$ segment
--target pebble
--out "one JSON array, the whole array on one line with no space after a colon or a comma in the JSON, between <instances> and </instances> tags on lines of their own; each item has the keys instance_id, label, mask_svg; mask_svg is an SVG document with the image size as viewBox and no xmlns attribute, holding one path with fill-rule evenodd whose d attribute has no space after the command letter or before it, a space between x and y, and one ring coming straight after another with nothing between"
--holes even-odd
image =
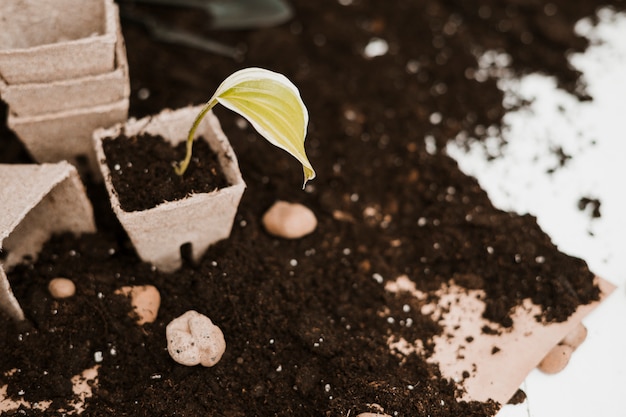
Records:
<instances>
[{"instance_id":1,"label":"pebble","mask_svg":"<svg viewBox=\"0 0 626 417\"><path fill-rule=\"evenodd\" d=\"M275 236L290 239L298 239L311 233L317 228L317 219L314 213L308 208L301 204L282 201L276 201L264 215L262 219L263 224L267 232Z\"/></svg>"},{"instance_id":2,"label":"pebble","mask_svg":"<svg viewBox=\"0 0 626 417\"><path fill-rule=\"evenodd\" d=\"M538 365L538 369L543 372L549 374L554 374L559 372L563 370L567 365L574 350L571 346L560 344L550 350L550 351Z\"/></svg>"},{"instance_id":3,"label":"pebble","mask_svg":"<svg viewBox=\"0 0 626 417\"><path fill-rule=\"evenodd\" d=\"M167 347L170 355L177 363L188 366L193 366L199 364L206 367L214 366L221 359L226 347L224 336L220 328L212 323L209 318L193 310L189 310L181 316L171 321L166 328Z\"/></svg>"},{"instance_id":4,"label":"pebble","mask_svg":"<svg viewBox=\"0 0 626 417\"><path fill-rule=\"evenodd\" d=\"M132 307L137 315L137 323L141 325L154 322L156 320L161 300L160 294L157 288L151 285L144 285L142 286L125 286L115 291L115 293L131 297L130 298Z\"/></svg>"},{"instance_id":5,"label":"pebble","mask_svg":"<svg viewBox=\"0 0 626 417\"><path fill-rule=\"evenodd\" d=\"M585 326L581 323L579 323L576 328L563 338L559 344L570 346L574 350L583 343L587 336L587 330Z\"/></svg>"},{"instance_id":6,"label":"pebble","mask_svg":"<svg viewBox=\"0 0 626 417\"><path fill-rule=\"evenodd\" d=\"M48 285L48 289L53 298L59 299L71 297L75 294L76 288L74 283L72 280L65 278L55 278L50 281Z\"/></svg>"},{"instance_id":7,"label":"pebble","mask_svg":"<svg viewBox=\"0 0 626 417\"><path fill-rule=\"evenodd\" d=\"M364 412L357 415L356 417L392 417L385 413L384 412L384 408L380 405L376 403L372 403L367 405L372 409L377 410L374 412Z\"/></svg>"}]
</instances>

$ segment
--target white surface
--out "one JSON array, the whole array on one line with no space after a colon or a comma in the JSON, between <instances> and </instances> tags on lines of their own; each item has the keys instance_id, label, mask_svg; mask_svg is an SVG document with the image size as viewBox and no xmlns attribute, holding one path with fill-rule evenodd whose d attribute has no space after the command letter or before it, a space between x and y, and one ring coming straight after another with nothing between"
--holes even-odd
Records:
<instances>
[{"instance_id":1,"label":"white surface","mask_svg":"<svg viewBox=\"0 0 626 417\"><path fill-rule=\"evenodd\" d=\"M588 338L574 354L568 368L556 375L545 375L535 369L521 386L529 398L522 404L505 406L497 417L525 417L584 416L621 417L626 415L622 402L626 391L626 197L624 182L626 173L626 14L617 15L606 9L599 12L601 23L595 28L585 19L576 28L593 42L585 53L572 56L571 63L581 71L593 101L583 102L557 88L554 79L536 74L513 80L506 69L507 57L492 54L483 61L483 73L500 77L500 86L506 93L505 103L517 96L534 100L528 109L510 112L504 119L508 127L502 135L508 143L497 159L488 161L483 147L476 145L466 152L451 144L447 150L459 163L463 171L476 176L497 207L521 213L532 213L562 251L586 260L592 271L618 286L614 294L584 321L589 331ZM601 218L592 218L590 211L581 211L577 205L581 197L597 198L601 203ZM571 158L561 167L553 150L559 147ZM493 145L499 141L495 138L488 144ZM546 172L554 167L552 175Z\"/></svg>"}]
</instances>

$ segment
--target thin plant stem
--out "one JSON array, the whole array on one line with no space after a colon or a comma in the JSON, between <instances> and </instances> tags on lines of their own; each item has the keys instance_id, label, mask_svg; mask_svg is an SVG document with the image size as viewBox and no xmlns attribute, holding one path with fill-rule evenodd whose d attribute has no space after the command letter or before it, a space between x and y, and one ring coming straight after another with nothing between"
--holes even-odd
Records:
<instances>
[{"instance_id":1,"label":"thin plant stem","mask_svg":"<svg viewBox=\"0 0 626 417\"><path fill-rule=\"evenodd\" d=\"M195 133L198 127L202 120L209 111L217 104L217 100L212 100L207 102L196 117L192 125L188 134L186 146L186 153L185 157L182 161L173 163L174 168L176 175L182 176L186 171L189 165L192 155L192 150Z\"/></svg>"}]
</instances>

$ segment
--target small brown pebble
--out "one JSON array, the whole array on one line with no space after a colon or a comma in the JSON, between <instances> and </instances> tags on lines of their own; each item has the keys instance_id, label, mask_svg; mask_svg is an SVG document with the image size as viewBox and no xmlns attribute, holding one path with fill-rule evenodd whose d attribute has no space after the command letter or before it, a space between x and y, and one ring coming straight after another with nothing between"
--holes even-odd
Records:
<instances>
[{"instance_id":1,"label":"small brown pebble","mask_svg":"<svg viewBox=\"0 0 626 417\"><path fill-rule=\"evenodd\" d=\"M538 369L544 373L553 374L557 373L563 370L567 365L574 350L571 346L565 345L557 345L545 356L538 366Z\"/></svg>"},{"instance_id":2,"label":"small brown pebble","mask_svg":"<svg viewBox=\"0 0 626 417\"><path fill-rule=\"evenodd\" d=\"M138 317L136 322L140 325L147 323L151 323L156 320L161 301L160 294L156 287L149 285L145 285L143 286L124 286L114 292L117 294L121 294L130 297L133 308Z\"/></svg>"},{"instance_id":3,"label":"small brown pebble","mask_svg":"<svg viewBox=\"0 0 626 417\"><path fill-rule=\"evenodd\" d=\"M577 327L564 337L559 344L564 345L570 346L574 350L583 343L587 336L587 330L585 326L581 323L576 326Z\"/></svg>"},{"instance_id":4,"label":"small brown pebble","mask_svg":"<svg viewBox=\"0 0 626 417\"><path fill-rule=\"evenodd\" d=\"M75 285L72 280L65 278L55 278L50 281L48 285L48 289L52 297L59 299L71 297L75 294L76 289Z\"/></svg>"},{"instance_id":5,"label":"small brown pebble","mask_svg":"<svg viewBox=\"0 0 626 417\"><path fill-rule=\"evenodd\" d=\"M280 237L288 239L297 239L307 235L313 232L317 226L317 219L313 212L305 206L297 203L290 203L283 201L276 201L264 215L262 219L263 224L268 233Z\"/></svg>"}]
</instances>

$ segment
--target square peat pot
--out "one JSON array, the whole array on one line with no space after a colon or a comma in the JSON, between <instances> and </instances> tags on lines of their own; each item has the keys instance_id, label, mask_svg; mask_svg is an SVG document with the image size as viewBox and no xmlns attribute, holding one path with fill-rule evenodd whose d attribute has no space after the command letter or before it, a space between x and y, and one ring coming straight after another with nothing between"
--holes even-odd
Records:
<instances>
[{"instance_id":1,"label":"square peat pot","mask_svg":"<svg viewBox=\"0 0 626 417\"><path fill-rule=\"evenodd\" d=\"M0 19L2 26L0 33L0 77L8 84L41 83L109 72L114 71L115 51L119 11L113 0L1 0L0 5Z\"/></svg>"},{"instance_id":2,"label":"square peat pot","mask_svg":"<svg viewBox=\"0 0 626 417\"><path fill-rule=\"evenodd\" d=\"M186 140L188 132L201 107L189 107L177 110L164 110L158 115L137 120L130 120L107 129L99 129L94 132L94 142L101 172L110 198L112 208L133 244L140 258L166 272L172 272L182 265L181 246L191 244L191 255L194 261L199 260L211 244L227 238L230 234L239 203L245 188L236 156L215 115L211 111L206 115L197 129L196 138L202 137L216 154L229 185L209 193L197 193L180 200L164 202L150 209L138 211L126 211L121 208L117 193L113 186L102 143L105 138L118 138L122 132L129 137L142 134L161 136L174 146Z\"/></svg>"},{"instance_id":3,"label":"square peat pot","mask_svg":"<svg viewBox=\"0 0 626 417\"><path fill-rule=\"evenodd\" d=\"M0 77L0 98L8 105L10 114L17 117L40 116L38 115L57 113L69 110L93 107L117 102L130 96L130 85L126 49L119 23L115 52L115 62L113 71L73 78L54 81L22 84L6 84ZM117 13L115 18L119 20Z\"/></svg>"},{"instance_id":4,"label":"square peat pot","mask_svg":"<svg viewBox=\"0 0 626 417\"><path fill-rule=\"evenodd\" d=\"M108 127L128 119L129 99L125 98L114 103L33 116L19 117L10 114L7 120L8 127L14 131L32 157L39 163L50 163L68 160L80 168L89 169L98 179L100 172L92 143L92 132L98 128Z\"/></svg>"},{"instance_id":5,"label":"square peat pot","mask_svg":"<svg viewBox=\"0 0 626 417\"><path fill-rule=\"evenodd\" d=\"M3 255L0 259L0 308L16 320L23 319L21 309L12 294L6 274L25 257L35 258L47 240L55 233L70 232L76 234L95 232L96 228L92 206L75 168L67 162L60 162L55 164L0 164L0 240L0 251Z\"/></svg>"}]
</instances>

